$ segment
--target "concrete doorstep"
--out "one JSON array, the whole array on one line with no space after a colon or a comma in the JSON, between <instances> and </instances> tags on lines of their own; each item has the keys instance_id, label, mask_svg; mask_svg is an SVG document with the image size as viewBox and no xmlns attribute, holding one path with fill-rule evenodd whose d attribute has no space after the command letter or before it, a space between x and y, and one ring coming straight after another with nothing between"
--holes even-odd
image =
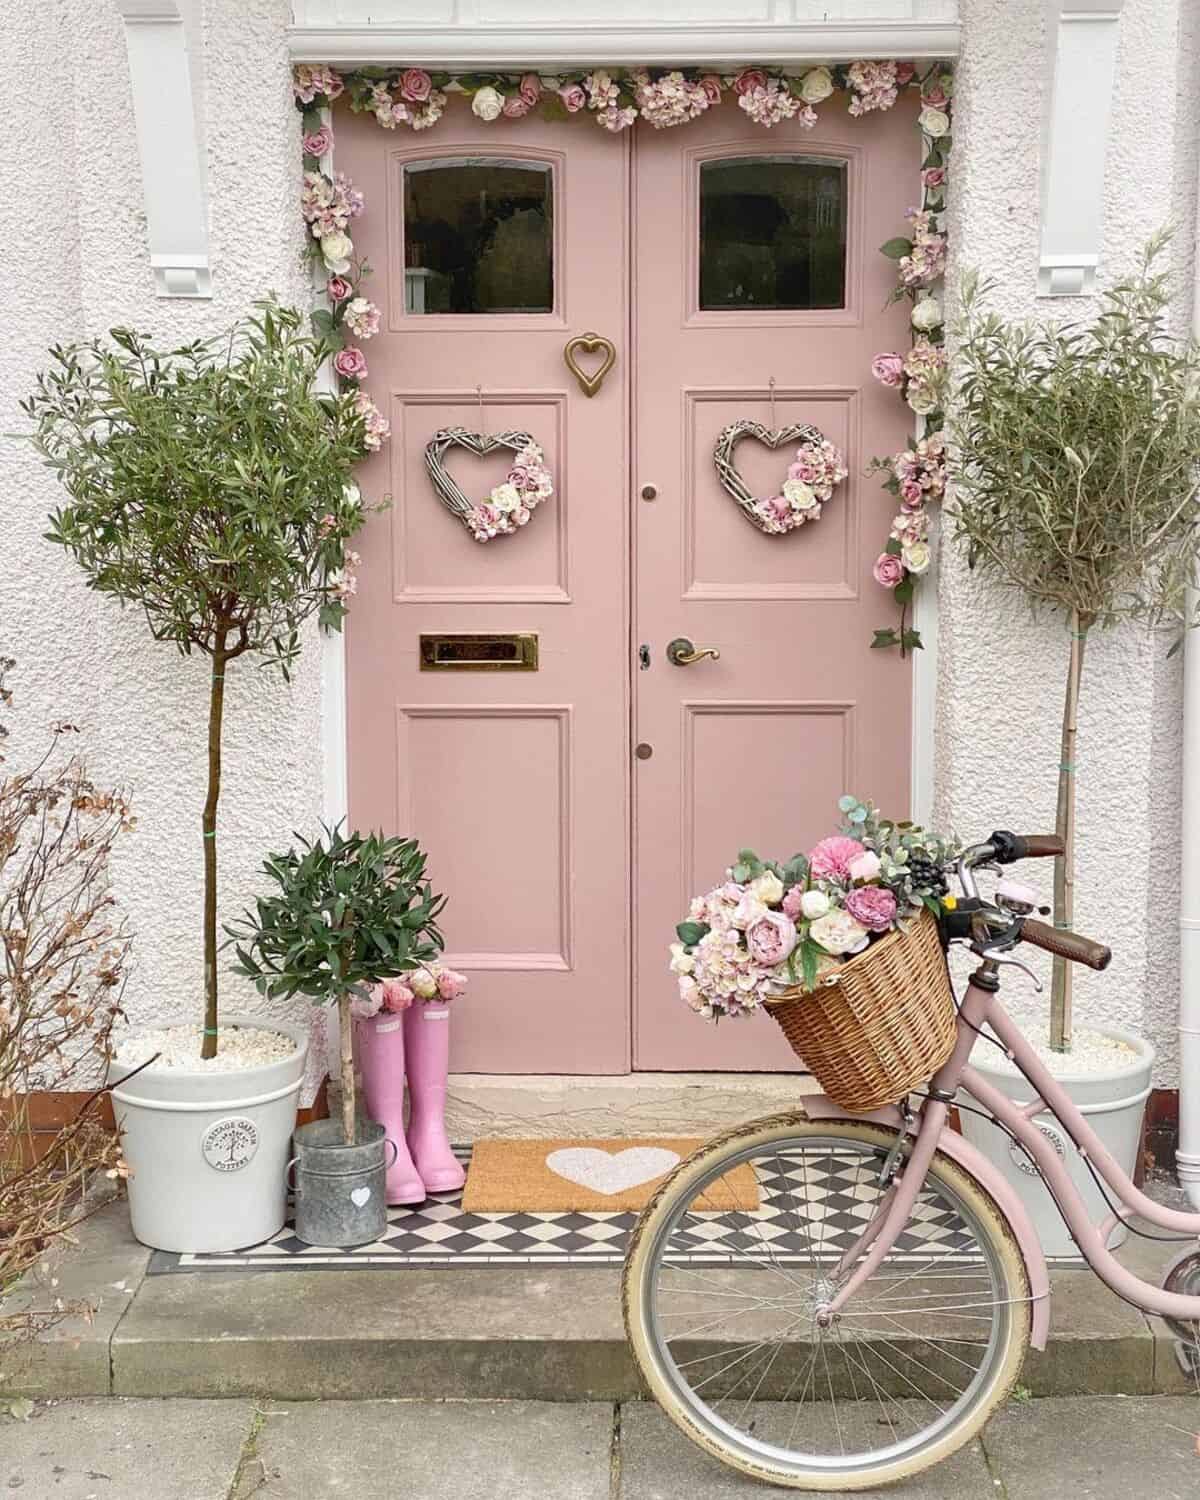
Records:
<instances>
[{"instance_id":1,"label":"concrete doorstep","mask_svg":"<svg viewBox=\"0 0 1200 1500\"><path fill-rule=\"evenodd\" d=\"M55 1398L85 1396L260 1397L275 1401L373 1398L566 1401L637 1399L642 1393L623 1335L617 1267L217 1272L146 1276L150 1252L131 1238L124 1204L114 1201L83 1226L80 1246L57 1267L56 1295L98 1305L93 1320L67 1319L34 1344L8 1352L0 1376L0 1392ZM1192 1394L1197 1385L1180 1371L1167 1327L1118 1300L1087 1269L1052 1272L1052 1340L1044 1352L1031 1352L1020 1383L1034 1396ZM1154 1282L1170 1248L1132 1237L1120 1254L1135 1272Z\"/></svg>"}]
</instances>

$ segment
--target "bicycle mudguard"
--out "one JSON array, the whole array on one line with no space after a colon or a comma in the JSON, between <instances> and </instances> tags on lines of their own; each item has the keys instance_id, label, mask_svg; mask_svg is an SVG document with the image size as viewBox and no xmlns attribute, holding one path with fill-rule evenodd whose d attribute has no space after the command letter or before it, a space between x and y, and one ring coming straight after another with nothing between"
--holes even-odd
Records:
<instances>
[{"instance_id":1,"label":"bicycle mudguard","mask_svg":"<svg viewBox=\"0 0 1200 1500\"><path fill-rule=\"evenodd\" d=\"M1031 1345L1039 1351L1045 1348L1049 1331L1050 1307L1050 1284L1044 1252L1029 1214L1015 1191L978 1150L956 1132L946 1129L936 1148L952 1159L990 1195L1009 1223L1026 1267L1031 1291ZM895 1130L904 1129L900 1110L894 1106L864 1114L851 1114L822 1094L805 1095L799 1102L802 1112L811 1120L837 1119L874 1122Z\"/></svg>"}]
</instances>

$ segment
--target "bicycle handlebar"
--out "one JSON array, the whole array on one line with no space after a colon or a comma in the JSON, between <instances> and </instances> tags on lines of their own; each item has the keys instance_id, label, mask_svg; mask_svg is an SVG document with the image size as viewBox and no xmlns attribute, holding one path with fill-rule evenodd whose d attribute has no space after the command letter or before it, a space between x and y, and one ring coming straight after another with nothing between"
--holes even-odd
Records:
<instances>
[{"instance_id":1,"label":"bicycle handlebar","mask_svg":"<svg viewBox=\"0 0 1200 1500\"><path fill-rule=\"evenodd\" d=\"M1008 864L1027 858L1060 856L1065 853L1065 841L1056 834L1017 835L1002 829L992 832L988 842L992 846L993 856L999 864Z\"/></svg>"},{"instance_id":2,"label":"bicycle handlebar","mask_svg":"<svg viewBox=\"0 0 1200 1500\"><path fill-rule=\"evenodd\" d=\"M1021 936L1023 941L1031 943L1057 956L1076 962L1082 963L1095 970L1104 970L1112 958L1111 948L1070 931L1057 929L1037 920L1026 918L1022 926Z\"/></svg>"}]
</instances>

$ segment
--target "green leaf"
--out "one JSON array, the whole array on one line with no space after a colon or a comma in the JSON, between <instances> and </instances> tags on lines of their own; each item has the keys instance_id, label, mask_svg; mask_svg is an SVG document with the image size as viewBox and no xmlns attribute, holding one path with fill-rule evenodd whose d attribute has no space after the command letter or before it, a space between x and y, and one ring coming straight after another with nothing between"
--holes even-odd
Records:
<instances>
[{"instance_id":1,"label":"green leaf","mask_svg":"<svg viewBox=\"0 0 1200 1500\"><path fill-rule=\"evenodd\" d=\"M889 537L886 542L884 550L886 555L898 557L902 555L902 545L900 541L893 537Z\"/></svg>"},{"instance_id":2,"label":"green leaf","mask_svg":"<svg viewBox=\"0 0 1200 1500\"><path fill-rule=\"evenodd\" d=\"M891 259L898 260L911 254L913 250L913 243L910 239L902 237L890 239L880 246L881 253Z\"/></svg>"},{"instance_id":3,"label":"green leaf","mask_svg":"<svg viewBox=\"0 0 1200 1500\"><path fill-rule=\"evenodd\" d=\"M900 646L900 637L896 630L890 627L883 629L875 629L871 643L871 649L882 649Z\"/></svg>"},{"instance_id":4,"label":"green leaf","mask_svg":"<svg viewBox=\"0 0 1200 1500\"><path fill-rule=\"evenodd\" d=\"M913 578L910 574L892 589L893 596L898 604L906 605L912 601L915 586Z\"/></svg>"},{"instance_id":5,"label":"green leaf","mask_svg":"<svg viewBox=\"0 0 1200 1500\"><path fill-rule=\"evenodd\" d=\"M695 947L710 930L709 924L700 922L686 921L678 924L675 930L679 941L687 948Z\"/></svg>"},{"instance_id":6,"label":"green leaf","mask_svg":"<svg viewBox=\"0 0 1200 1500\"><path fill-rule=\"evenodd\" d=\"M906 650L923 649L923 642L919 631L912 629L905 629L902 636L901 643L902 647Z\"/></svg>"}]
</instances>

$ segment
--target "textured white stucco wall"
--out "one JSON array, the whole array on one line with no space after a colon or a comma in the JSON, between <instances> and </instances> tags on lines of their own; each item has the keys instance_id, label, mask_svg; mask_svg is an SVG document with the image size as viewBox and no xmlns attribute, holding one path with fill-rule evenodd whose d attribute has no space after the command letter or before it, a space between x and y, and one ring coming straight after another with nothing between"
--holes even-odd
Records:
<instances>
[{"instance_id":1,"label":"textured white stucco wall","mask_svg":"<svg viewBox=\"0 0 1200 1500\"><path fill-rule=\"evenodd\" d=\"M189 8L193 76L204 137L214 286L213 301L160 300L153 293L122 24L108 0L60 0L47 6L0 6L0 51L9 77L22 80L1 101L10 201L28 205L32 253L3 282L5 360L0 375L1 431L25 426L16 408L44 362L47 344L98 334L117 322L132 325L168 342L218 331L270 288L293 302L305 296L297 206L301 168L285 44L286 0L206 0ZM62 493L26 444L3 438L5 522L0 538L0 651L16 657L13 763L39 742L50 719L68 716L84 728L82 747L98 780L124 783L132 790L140 827L123 841L114 869L117 889L136 936L136 967L127 991L127 1011L136 1020L201 1014L201 810L205 771L207 663L151 642L140 615L87 593L71 560L41 539L47 513ZM291 686L245 660L227 682L224 789L219 827L221 915L233 916L253 887L253 872L267 849L287 844L293 827L310 828L321 810L319 649L313 632ZM223 977L223 1005L264 1007L250 987L230 976Z\"/></svg>"},{"instance_id":2,"label":"textured white stucco wall","mask_svg":"<svg viewBox=\"0 0 1200 1500\"><path fill-rule=\"evenodd\" d=\"M1143 1030L1160 1047L1159 1083L1175 1081L1178 1007L1179 736L1181 689L1178 658L1167 661L1168 640L1129 628L1089 641L1080 713L1077 927L1110 942L1116 955L1108 972L1078 979L1076 1021L1109 1020ZM1032 621L1018 596L980 587L951 548L944 548L939 583L940 633L936 775L937 817L968 837L1001 826L1027 830L1052 829L1068 639L1061 620ZM1085 316L1095 308L1089 300L1036 298L1038 171L1043 38L1042 0L962 0L963 55L958 68L953 162L951 283L968 266L996 277L998 309L1013 316ZM1179 232L1172 248L1179 327L1186 327L1190 312L1198 130L1195 7L1182 0L1125 0L1106 167L1101 286L1130 271L1151 231L1172 222ZM1050 895L1050 869L1030 863L1021 870Z\"/></svg>"},{"instance_id":3,"label":"textured white stucco wall","mask_svg":"<svg viewBox=\"0 0 1200 1500\"><path fill-rule=\"evenodd\" d=\"M0 138L9 140L9 201L30 207L32 253L2 283L6 356L0 375L1 432L11 431L47 345L129 322L167 340L219 329L267 288L293 300L305 296L296 205L300 170L285 48L286 0L191 0L188 10L198 114L205 146L214 296L211 303L154 298L121 23L110 3L61 0L39 7L0 7L0 54L21 86L0 98ZM160 1018L199 1007L200 836L206 684L204 665L150 642L138 617L88 595L69 560L39 539L57 488L25 444L2 439L7 521L0 534L0 650L19 656L14 754L35 743L48 720L68 715L86 727L85 749L98 777L130 786L141 822L117 860L117 886L139 940L127 1008L136 1019ZM1130 630L1091 647L1081 715L1079 926L1111 940L1118 955L1109 974L1080 982L1080 1015L1141 1024L1163 1049L1160 1082L1173 1081L1177 989L1179 674L1160 643ZM1030 828L1051 826L1066 640L1061 626L1029 622L1018 600L982 591L949 553L940 572L941 641L937 727L938 817L968 835L1000 824ZM1035 300L1043 36L1041 0L963 0L953 188L954 270L973 265L1000 278L1005 311L1042 314L1059 310ZM1180 325L1189 315L1199 101L1195 7L1186 0L1126 0L1107 170L1103 280L1128 269L1138 246L1157 224L1176 221ZM262 854L321 813L320 661L314 635L291 687L243 662L228 682L224 797L221 816L221 908L227 918L242 904ZM226 978L226 1007L256 998Z\"/></svg>"}]
</instances>

